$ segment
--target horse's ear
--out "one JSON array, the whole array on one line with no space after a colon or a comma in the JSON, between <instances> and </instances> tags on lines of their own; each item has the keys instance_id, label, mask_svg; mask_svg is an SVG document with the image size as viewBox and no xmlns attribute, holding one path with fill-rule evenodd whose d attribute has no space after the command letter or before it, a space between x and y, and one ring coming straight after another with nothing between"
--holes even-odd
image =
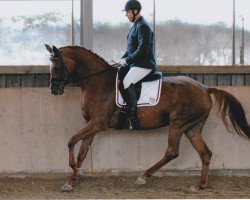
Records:
<instances>
[{"instance_id":1,"label":"horse's ear","mask_svg":"<svg viewBox=\"0 0 250 200\"><path fill-rule=\"evenodd\" d=\"M59 51L58 50L55 46L52 46L53 51L54 55L58 55Z\"/></svg>"},{"instance_id":2,"label":"horse's ear","mask_svg":"<svg viewBox=\"0 0 250 200\"><path fill-rule=\"evenodd\" d=\"M51 47L47 44L44 44L48 52L50 52L52 55L52 51L53 51Z\"/></svg>"}]
</instances>

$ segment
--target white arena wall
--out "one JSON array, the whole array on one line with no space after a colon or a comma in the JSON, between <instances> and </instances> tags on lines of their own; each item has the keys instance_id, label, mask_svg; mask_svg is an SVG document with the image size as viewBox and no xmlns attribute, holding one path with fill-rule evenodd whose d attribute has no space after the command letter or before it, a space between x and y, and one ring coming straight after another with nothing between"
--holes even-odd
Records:
<instances>
[{"instance_id":1,"label":"white arena wall","mask_svg":"<svg viewBox=\"0 0 250 200\"><path fill-rule=\"evenodd\" d=\"M25 172L30 173L67 172L71 172L68 162L68 151L67 144L70 137L83 126L84 122L81 112L80 101L81 88L67 88L65 94L61 96L57 96L51 95L48 88L0 88L0 173L10 173ZM97 134L92 144L88 155L83 164L83 171L93 173L100 172L109 173L132 172L144 171L150 167L162 158L167 148L167 128L144 131L119 131L112 129ZM213 154L211 162L210 169L217 170L246 170L250 169L250 141L247 141L236 135L228 133L221 120L217 115L214 107L203 129L203 137ZM162 168L163 172L166 170L182 171L183 170L201 170L201 159L183 134L180 147L179 157ZM250 86L244 86L240 87L217 87L233 94L242 104L246 112L247 118L250 124Z\"/></svg>"}]
</instances>

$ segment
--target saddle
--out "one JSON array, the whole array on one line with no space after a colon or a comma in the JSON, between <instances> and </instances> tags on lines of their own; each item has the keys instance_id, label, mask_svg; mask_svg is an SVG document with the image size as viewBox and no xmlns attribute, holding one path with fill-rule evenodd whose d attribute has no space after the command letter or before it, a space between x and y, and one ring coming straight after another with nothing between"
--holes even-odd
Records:
<instances>
[{"instance_id":1,"label":"saddle","mask_svg":"<svg viewBox=\"0 0 250 200\"><path fill-rule=\"evenodd\" d=\"M153 102L154 103L150 102L151 105L150 106L156 105L158 103L159 99L161 84L161 82L162 81L158 80L162 78L162 73L158 71L152 71L145 77L141 80L135 84L137 99L137 101L140 99L142 92L142 86L144 83L144 90L145 90L145 84L147 85L146 87L147 89L147 86L152 86L149 84L154 84L155 86L155 81L160 83L160 84L156 83L156 84L158 88L157 90L158 96L156 101L154 98ZM122 107L120 113L116 127L116 129L120 130L124 129L125 125L129 123L127 123L128 115L128 107L125 105L121 105L123 106L116 104L120 107ZM119 79L117 87L118 87L121 95L124 101L127 102L127 98L128 98L126 91L125 89L124 91L123 81L128 71L129 70L123 69L118 72L118 79ZM137 102L137 106L148 106L146 102L146 104L144 103L138 104L138 102ZM145 95L145 91L144 91L144 95Z\"/></svg>"},{"instance_id":2,"label":"saddle","mask_svg":"<svg viewBox=\"0 0 250 200\"><path fill-rule=\"evenodd\" d=\"M149 82L161 79L162 77L162 73L158 71L153 71L151 72L141 80L135 84L136 91L137 97L137 102L140 99L141 95L142 83L145 82ZM118 78L119 80L118 87L122 97L126 102L127 97L128 98L126 93L124 89L123 82L124 77L125 79L126 73L125 75L118 72Z\"/></svg>"}]
</instances>

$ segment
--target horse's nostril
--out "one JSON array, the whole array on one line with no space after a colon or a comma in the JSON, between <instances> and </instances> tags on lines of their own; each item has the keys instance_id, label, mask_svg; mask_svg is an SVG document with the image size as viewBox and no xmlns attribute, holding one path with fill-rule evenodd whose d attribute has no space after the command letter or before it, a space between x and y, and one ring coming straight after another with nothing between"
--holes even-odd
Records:
<instances>
[{"instance_id":1,"label":"horse's nostril","mask_svg":"<svg viewBox=\"0 0 250 200\"><path fill-rule=\"evenodd\" d=\"M58 95L58 91L54 90L49 91L52 93L50 94L57 95Z\"/></svg>"},{"instance_id":2,"label":"horse's nostril","mask_svg":"<svg viewBox=\"0 0 250 200\"><path fill-rule=\"evenodd\" d=\"M64 91L61 87L58 91L57 89L58 94L61 95L65 92Z\"/></svg>"}]
</instances>

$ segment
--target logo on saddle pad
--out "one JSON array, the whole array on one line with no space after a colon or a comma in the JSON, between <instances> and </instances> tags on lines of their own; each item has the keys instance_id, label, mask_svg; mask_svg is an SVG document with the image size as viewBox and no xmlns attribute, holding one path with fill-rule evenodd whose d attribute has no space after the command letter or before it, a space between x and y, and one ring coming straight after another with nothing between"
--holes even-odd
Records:
<instances>
[{"instance_id":1,"label":"logo on saddle pad","mask_svg":"<svg viewBox=\"0 0 250 200\"><path fill-rule=\"evenodd\" d=\"M160 77L160 79L148 82L142 82L141 94L139 100L137 101L137 105L138 107L149 106L155 106L159 102L161 91L162 80ZM119 90L118 83L119 83L118 76L116 78L116 103L118 107L122 107L126 105L126 104Z\"/></svg>"}]
</instances>

